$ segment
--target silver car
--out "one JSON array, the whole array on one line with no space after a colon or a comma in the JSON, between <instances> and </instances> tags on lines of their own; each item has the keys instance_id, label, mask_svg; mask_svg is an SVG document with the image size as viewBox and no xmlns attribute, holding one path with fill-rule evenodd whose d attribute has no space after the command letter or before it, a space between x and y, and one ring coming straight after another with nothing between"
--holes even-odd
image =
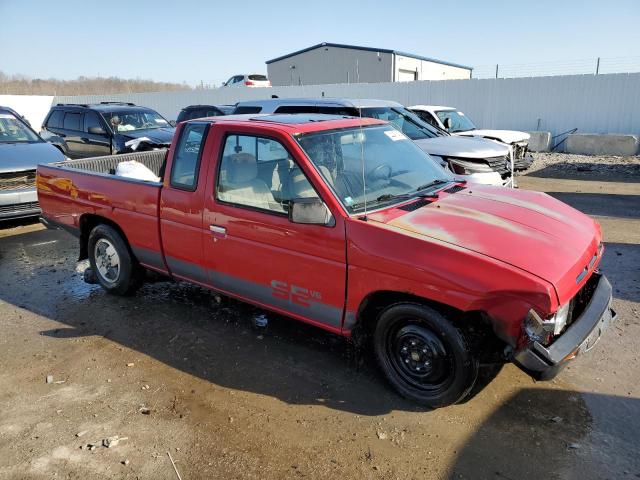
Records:
<instances>
[{"instance_id":1,"label":"silver car","mask_svg":"<svg viewBox=\"0 0 640 480\"><path fill-rule=\"evenodd\" d=\"M318 98L284 99L273 99L246 101L237 103L234 114L279 113L313 113L371 117L388 121L412 140L442 166L452 171L458 178L482 184L510 187L514 186L510 148L503 143L478 137L465 137L453 136L444 130L428 124L397 102L382 100L357 99Z\"/></svg>"},{"instance_id":2,"label":"silver car","mask_svg":"<svg viewBox=\"0 0 640 480\"><path fill-rule=\"evenodd\" d=\"M36 188L36 166L41 163L50 163L62 161L66 158L59 149L51 144L44 141L24 120L20 115L10 108L0 106L0 220L33 216L40 214Z\"/></svg>"}]
</instances>

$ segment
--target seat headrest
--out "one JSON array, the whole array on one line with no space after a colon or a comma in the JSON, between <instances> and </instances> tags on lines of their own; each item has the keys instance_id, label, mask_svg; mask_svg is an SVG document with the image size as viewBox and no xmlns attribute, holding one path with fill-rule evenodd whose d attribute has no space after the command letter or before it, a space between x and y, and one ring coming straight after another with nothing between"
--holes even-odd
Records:
<instances>
[{"instance_id":1,"label":"seat headrest","mask_svg":"<svg viewBox=\"0 0 640 480\"><path fill-rule=\"evenodd\" d=\"M255 156L248 153L237 153L229 156L229 162L227 168L227 180L232 183L239 183L248 182L255 179L257 176L257 162Z\"/></svg>"}]
</instances>

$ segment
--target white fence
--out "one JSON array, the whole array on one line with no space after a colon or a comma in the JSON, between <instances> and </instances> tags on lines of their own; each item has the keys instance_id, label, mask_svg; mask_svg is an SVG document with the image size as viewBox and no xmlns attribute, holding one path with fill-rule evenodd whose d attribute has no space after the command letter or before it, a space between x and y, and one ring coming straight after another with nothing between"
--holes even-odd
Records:
<instances>
[{"instance_id":1,"label":"white fence","mask_svg":"<svg viewBox=\"0 0 640 480\"><path fill-rule=\"evenodd\" d=\"M337 97L372 98L394 100L406 105L423 104L454 106L464 111L479 127L526 130L545 130L557 134L575 128L584 133L615 133L640 134L640 73L629 74L579 75L549 77L481 79L360 84L347 84L261 88L224 88L209 90L131 94L56 97L54 102L67 103L90 103L102 101L127 101L153 108L171 120L175 118L182 107L194 104L228 104L250 99L267 98L273 94L282 97Z\"/></svg>"}]
</instances>

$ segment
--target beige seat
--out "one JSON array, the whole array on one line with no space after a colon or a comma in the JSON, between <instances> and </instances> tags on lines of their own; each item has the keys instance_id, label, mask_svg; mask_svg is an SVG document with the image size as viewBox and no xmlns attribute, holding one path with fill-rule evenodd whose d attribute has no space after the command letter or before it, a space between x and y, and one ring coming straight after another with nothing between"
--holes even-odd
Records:
<instances>
[{"instance_id":1,"label":"beige seat","mask_svg":"<svg viewBox=\"0 0 640 480\"><path fill-rule=\"evenodd\" d=\"M299 167L296 167L291 170L289 177L289 185L288 189L290 194L290 199L303 198L314 198L318 196L312 185L310 183L307 178ZM326 166L320 166L319 169L322 175L329 184L332 185L333 181L331 174Z\"/></svg>"},{"instance_id":2,"label":"beige seat","mask_svg":"<svg viewBox=\"0 0 640 480\"><path fill-rule=\"evenodd\" d=\"M282 205L275 201L272 193L264 181L260 180L257 176L258 170L255 156L247 153L237 153L229 156L223 163L225 167L224 171L221 176L219 191L219 198L224 201L236 204L245 205L275 211L284 212Z\"/></svg>"}]
</instances>

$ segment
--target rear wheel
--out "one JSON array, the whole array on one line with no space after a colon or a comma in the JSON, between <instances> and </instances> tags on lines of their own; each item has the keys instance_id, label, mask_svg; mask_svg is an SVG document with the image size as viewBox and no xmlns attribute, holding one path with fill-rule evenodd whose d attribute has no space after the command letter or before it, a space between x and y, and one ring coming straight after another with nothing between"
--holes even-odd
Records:
<instances>
[{"instance_id":1,"label":"rear wheel","mask_svg":"<svg viewBox=\"0 0 640 480\"><path fill-rule=\"evenodd\" d=\"M102 224L95 227L90 233L88 241L88 249L90 265L98 282L108 292L120 295L127 295L133 293L141 284L141 268L132 256L122 236L113 228L107 225Z\"/></svg>"},{"instance_id":2,"label":"rear wheel","mask_svg":"<svg viewBox=\"0 0 640 480\"><path fill-rule=\"evenodd\" d=\"M435 408L453 404L463 399L471 390L477 377L478 369L478 361L470 350L462 332L451 324L442 314L426 306L412 303L400 303L387 308L379 316L374 335L374 347L378 362L389 382L403 396L424 406Z\"/></svg>"}]
</instances>

